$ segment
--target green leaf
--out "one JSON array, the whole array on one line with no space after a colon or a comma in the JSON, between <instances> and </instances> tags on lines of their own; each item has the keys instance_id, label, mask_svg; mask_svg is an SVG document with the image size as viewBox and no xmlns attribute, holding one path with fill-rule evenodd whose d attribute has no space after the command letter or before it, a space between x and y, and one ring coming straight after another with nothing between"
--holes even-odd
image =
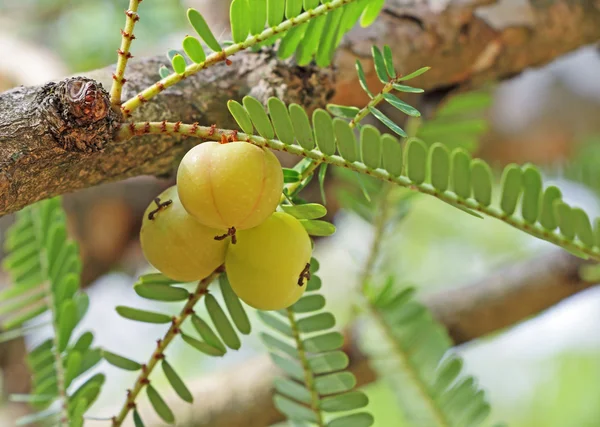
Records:
<instances>
[{"instance_id":1,"label":"green leaf","mask_svg":"<svg viewBox=\"0 0 600 427\"><path fill-rule=\"evenodd\" d=\"M310 236L322 236L324 237L329 236L335 233L336 229L334 225L326 221L318 220L308 220L302 219L300 221Z\"/></svg>"},{"instance_id":2,"label":"green leaf","mask_svg":"<svg viewBox=\"0 0 600 427\"><path fill-rule=\"evenodd\" d=\"M184 301L189 299L190 294L186 289L177 287L160 284L141 284L133 286L135 291L139 296L147 299L159 301L169 302Z\"/></svg>"},{"instance_id":3,"label":"green leaf","mask_svg":"<svg viewBox=\"0 0 600 427\"><path fill-rule=\"evenodd\" d=\"M58 338L58 349L60 353L65 350L71 337L73 330L77 324L78 318L77 308L75 302L72 300L68 300L63 303L60 309L60 313L58 319L58 328L57 332Z\"/></svg>"},{"instance_id":4,"label":"green leaf","mask_svg":"<svg viewBox=\"0 0 600 427\"><path fill-rule=\"evenodd\" d=\"M575 230L577 236L583 244L589 247L594 247L594 236L589 218L586 212L580 208L572 208L572 216L574 220L575 224Z\"/></svg>"},{"instance_id":5,"label":"green leaf","mask_svg":"<svg viewBox=\"0 0 600 427\"><path fill-rule=\"evenodd\" d=\"M338 418L329 422L326 427L369 427L373 425L375 421L372 415L365 412L356 413Z\"/></svg>"},{"instance_id":6,"label":"green leaf","mask_svg":"<svg viewBox=\"0 0 600 427\"><path fill-rule=\"evenodd\" d=\"M363 392L357 391L352 391L344 394L325 398L321 400L320 406L323 411L328 412L336 412L347 411L362 408L368 405L369 401L367 396Z\"/></svg>"},{"instance_id":7,"label":"green leaf","mask_svg":"<svg viewBox=\"0 0 600 427\"><path fill-rule=\"evenodd\" d=\"M287 398L280 395L274 395L274 401L275 405L278 410L292 420L303 420L311 422L317 422L317 418L315 413L307 407L299 404Z\"/></svg>"},{"instance_id":8,"label":"green leaf","mask_svg":"<svg viewBox=\"0 0 600 427\"><path fill-rule=\"evenodd\" d=\"M308 204L296 205L280 205L283 211L299 219L317 219L323 217L327 214L327 209L323 205L315 203L306 203Z\"/></svg>"},{"instance_id":9,"label":"green leaf","mask_svg":"<svg viewBox=\"0 0 600 427\"><path fill-rule=\"evenodd\" d=\"M10 318L6 320L2 323L2 329L7 330L15 328L45 312L49 308L45 305L43 305L38 307L30 309L24 313Z\"/></svg>"},{"instance_id":10,"label":"green leaf","mask_svg":"<svg viewBox=\"0 0 600 427\"><path fill-rule=\"evenodd\" d=\"M82 363L82 356L81 352L77 351L70 351L67 356L65 362L64 383L66 388L68 388L73 380L78 376Z\"/></svg>"},{"instance_id":11,"label":"green leaf","mask_svg":"<svg viewBox=\"0 0 600 427\"><path fill-rule=\"evenodd\" d=\"M226 274L222 274L219 279L220 288L225 304L236 327L240 333L247 335L251 332L251 325L246 312L239 299L232 289Z\"/></svg>"},{"instance_id":12,"label":"green leaf","mask_svg":"<svg viewBox=\"0 0 600 427\"><path fill-rule=\"evenodd\" d=\"M482 205L487 207L491 204L492 196L492 182L493 178L491 169L487 163L480 159L474 159L471 163L471 173L473 192L474 198Z\"/></svg>"},{"instance_id":13,"label":"green leaf","mask_svg":"<svg viewBox=\"0 0 600 427\"><path fill-rule=\"evenodd\" d=\"M470 166L471 160L469 153L462 149L455 149L451 155L453 191L461 198L466 199L471 196L471 170Z\"/></svg>"},{"instance_id":14,"label":"green leaf","mask_svg":"<svg viewBox=\"0 0 600 427\"><path fill-rule=\"evenodd\" d=\"M274 139L275 134L270 120L262 104L256 99L246 95L243 99L243 104L250 116L255 128L262 137L268 139Z\"/></svg>"},{"instance_id":15,"label":"green leaf","mask_svg":"<svg viewBox=\"0 0 600 427\"><path fill-rule=\"evenodd\" d=\"M297 320L296 324L299 331L305 333L310 333L320 331L331 328L335 325L335 318L332 314L327 312L317 314L308 316Z\"/></svg>"},{"instance_id":16,"label":"green leaf","mask_svg":"<svg viewBox=\"0 0 600 427\"><path fill-rule=\"evenodd\" d=\"M188 20L195 30L199 35L205 42L214 52L218 52L222 50L217 40L210 29L204 18L197 10L190 8L187 12Z\"/></svg>"},{"instance_id":17,"label":"green leaf","mask_svg":"<svg viewBox=\"0 0 600 427\"><path fill-rule=\"evenodd\" d=\"M311 395L304 385L299 384L295 381L285 378L278 378L280 377L274 379L273 384L276 390L280 393L293 399L303 403L310 404L311 402Z\"/></svg>"},{"instance_id":18,"label":"green leaf","mask_svg":"<svg viewBox=\"0 0 600 427\"><path fill-rule=\"evenodd\" d=\"M249 24L248 17L250 12L250 8L248 4L248 0L233 0L230 6L230 23L233 40L236 43L241 43L245 41L248 36L249 30Z\"/></svg>"},{"instance_id":19,"label":"green leaf","mask_svg":"<svg viewBox=\"0 0 600 427\"><path fill-rule=\"evenodd\" d=\"M286 2L285 17L288 19L298 16L301 13L303 5L303 0L287 0Z\"/></svg>"},{"instance_id":20,"label":"green leaf","mask_svg":"<svg viewBox=\"0 0 600 427\"><path fill-rule=\"evenodd\" d=\"M105 350L102 350L102 356L107 362L116 367L126 370L133 371L137 371L141 369L142 365L132 360Z\"/></svg>"},{"instance_id":21,"label":"green leaf","mask_svg":"<svg viewBox=\"0 0 600 427\"><path fill-rule=\"evenodd\" d=\"M358 160L357 149L357 144L354 131L346 121L336 117L333 121L333 125L339 154L347 161L352 163Z\"/></svg>"},{"instance_id":22,"label":"green leaf","mask_svg":"<svg viewBox=\"0 0 600 427\"><path fill-rule=\"evenodd\" d=\"M356 386L356 379L352 373L345 371L321 376L315 379L315 388L320 395L327 395L340 393L348 391L352 389Z\"/></svg>"},{"instance_id":23,"label":"green leaf","mask_svg":"<svg viewBox=\"0 0 600 427\"><path fill-rule=\"evenodd\" d=\"M293 144L295 138L294 135L292 122L286 106L280 99L271 96L268 100L268 107L272 122L275 128L276 133L279 140L288 145Z\"/></svg>"},{"instance_id":24,"label":"green leaf","mask_svg":"<svg viewBox=\"0 0 600 427\"><path fill-rule=\"evenodd\" d=\"M311 150L316 146L313 138L313 133L308 116L305 111L300 105L293 103L288 107L296 138L301 147L307 150Z\"/></svg>"},{"instance_id":25,"label":"green leaf","mask_svg":"<svg viewBox=\"0 0 600 427\"><path fill-rule=\"evenodd\" d=\"M180 398L185 401L189 403L193 403L193 397L191 393L183 381L168 362L163 359L162 364L162 368L165 375L171 385Z\"/></svg>"},{"instance_id":26,"label":"green leaf","mask_svg":"<svg viewBox=\"0 0 600 427\"><path fill-rule=\"evenodd\" d=\"M360 109L356 107L333 104L327 104L327 111L333 115L339 117L350 119L354 119L354 118L360 111Z\"/></svg>"},{"instance_id":27,"label":"green leaf","mask_svg":"<svg viewBox=\"0 0 600 427\"><path fill-rule=\"evenodd\" d=\"M301 25L293 27L289 30L288 30L279 46L277 54L280 59L286 59L292 56L297 50L305 35L308 25L307 23Z\"/></svg>"},{"instance_id":28,"label":"green leaf","mask_svg":"<svg viewBox=\"0 0 600 427\"><path fill-rule=\"evenodd\" d=\"M137 410L138 409L134 409L133 415L134 425L136 427L145 427L145 426Z\"/></svg>"},{"instance_id":29,"label":"green leaf","mask_svg":"<svg viewBox=\"0 0 600 427\"><path fill-rule=\"evenodd\" d=\"M302 381L304 380L304 372L302 367L299 362L280 355L279 354L271 353L270 356L274 364L276 365L292 378Z\"/></svg>"},{"instance_id":30,"label":"green leaf","mask_svg":"<svg viewBox=\"0 0 600 427\"><path fill-rule=\"evenodd\" d=\"M300 182L301 178L301 174L297 171L293 169L286 168L282 168L284 180L284 183L293 183Z\"/></svg>"},{"instance_id":31,"label":"green leaf","mask_svg":"<svg viewBox=\"0 0 600 427\"><path fill-rule=\"evenodd\" d=\"M461 358L456 356L457 355L452 355L441 362L440 366L437 369L438 374L434 384L433 389L440 395L453 383L460 373L463 365L463 362Z\"/></svg>"},{"instance_id":32,"label":"green leaf","mask_svg":"<svg viewBox=\"0 0 600 427\"><path fill-rule=\"evenodd\" d=\"M412 79L421 75L428 71L431 67L423 67L401 78L397 79L399 81L406 81Z\"/></svg>"},{"instance_id":33,"label":"green leaf","mask_svg":"<svg viewBox=\"0 0 600 427\"><path fill-rule=\"evenodd\" d=\"M116 310L119 315L127 319L148 323L160 324L164 324L172 322L172 317L168 315L134 308L125 306L117 306Z\"/></svg>"},{"instance_id":34,"label":"green leaf","mask_svg":"<svg viewBox=\"0 0 600 427\"><path fill-rule=\"evenodd\" d=\"M394 95L386 92L383 96L388 103L402 112L412 117L420 117L421 113L416 109L398 98Z\"/></svg>"},{"instance_id":35,"label":"green leaf","mask_svg":"<svg viewBox=\"0 0 600 427\"><path fill-rule=\"evenodd\" d=\"M361 17L360 24L363 27L367 27L371 25L376 19L379 15L384 5L385 0L371 0L367 5L363 12Z\"/></svg>"},{"instance_id":36,"label":"green leaf","mask_svg":"<svg viewBox=\"0 0 600 427\"><path fill-rule=\"evenodd\" d=\"M394 89L395 89L401 92L408 93L423 93L424 91L423 89L399 84L393 84Z\"/></svg>"},{"instance_id":37,"label":"green leaf","mask_svg":"<svg viewBox=\"0 0 600 427\"><path fill-rule=\"evenodd\" d=\"M269 27L274 27L278 25L282 22L284 18L285 6L285 2L280 0L267 0L267 22Z\"/></svg>"},{"instance_id":38,"label":"green leaf","mask_svg":"<svg viewBox=\"0 0 600 427\"><path fill-rule=\"evenodd\" d=\"M450 173L450 157L449 152L445 145L440 143L434 143L429 150L428 163L428 167L430 175L431 184L440 191L444 192L448 189Z\"/></svg>"},{"instance_id":39,"label":"green leaf","mask_svg":"<svg viewBox=\"0 0 600 427\"><path fill-rule=\"evenodd\" d=\"M357 60L355 64L355 66L359 80L359 82L363 90L368 94L370 98L373 98L373 95L369 89L367 83L366 78L363 67L359 60Z\"/></svg>"},{"instance_id":40,"label":"green leaf","mask_svg":"<svg viewBox=\"0 0 600 427\"><path fill-rule=\"evenodd\" d=\"M254 133L254 127L251 120L250 116L244 107L238 102L234 100L229 100L227 103L228 108L233 117L240 128L244 133L251 135Z\"/></svg>"},{"instance_id":41,"label":"green leaf","mask_svg":"<svg viewBox=\"0 0 600 427\"><path fill-rule=\"evenodd\" d=\"M504 168L501 183L502 190L501 203L501 209L508 217L514 214L522 189L522 173L520 167L515 164L509 164Z\"/></svg>"},{"instance_id":42,"label":"green leaf","mask_svg":"<svg viewBox=\"0 0 600 427\"><path fill-rule=\"evenodd\" d=\"M251 35L255 35L259 34L264 30L266 21L267 11L267 0L249 0L250 7L249 8L249 27Z\"/></svg>"},{"instance_id":43,"label":"green leaf","mask_svg":"<svg viewBox=\"0 0 600 427\"><path fill-rule=\"evenodd\" d=\"M325 181L326 173L328 165L327 163L322 163L319 168L318 178L320 191L322 202L325 206L326 202Z\"/></svg>"},{"instance_id":44,"label":"green leaf","mask_svg":"<svg viewBox=\"0 0 600 427\"><path fill-rule=\"evenodd\" d=\"M152 385L148 384L146 388L147 395L150 402L152 406L156 412L162 420L169 424L174 424L175 420L174 414L156 390Z\"/></svg>"},{"instance_id":45,"label":"green leaf","mask_svg":"<svg viewBox=\"0 0 600 427\"><path fill-rule=\"evenodd\" d=\"M304 296L289 308L294 312L297 313L304 313L313 312L322 309L325 305L325 298L321 295L308 295Z\"/></svg>"},{"instance_id":46,"label":"green leaf","mask_svg":"<svg viewBox=\"0 0 600 427\"><path fill-rule=\"evenodd\" d=\"M311 10L319 6L320 2L320 0L304 0L303 5L304 3L304 10L309 11L307 10Z\"/></svg>"},{"instance_id":47,"label":"green leaf","mask_svg":"<svg viewBox=\"0 0 600 427\"><path fill-rule=\"evenodd\" d=\"M291 345L269 334L261 333L261 338L268 349L272 351L274 350L278 350L286 354L295 359L299 358L298 350Z\"/></svg>"},{"instance_id":48,"label":"green leaf","mask_svg":"<svg viewBox=\"0 0 600 427\"><path fill-rule=\"evenodd\" d=\"M205 61L206 55L202 46L200 42L197 38L191 36L187 36L182 40L182 45L185 52L191 60L195 63L201 63Z\"/></svg>"},{"instance_id":49,"label":"green leaf","mask_svg":"<svg viewBox=\"0 0 600 427\"><path fill-rule=\"evenodd\" d=\"M331 352L319 354L308 359L309 365L312 372L317 375L342 370L347 368L349 364L349 357L342 351L334 351Z\"/></svg>"},{"instance_id":50,"label":"green leaf","mask_svg":"<svg viewBox=\"0 0 600 427\"><path fill-rule=\"evenodd\" d=\"M332 117L324 110L322 109L316 109L313 114L314 133L317 146L322 153L329 156L335 154L335 142Z\"/></svg>"},{"instance_id":51,"label":"green leaf","mask_svg":"<svg viewBox=\"0 0 600 427\"><path fill-rule=\"evenodd\" d=\"M206 308L217 331L223 341L229 348L237 350L241 347L241 342L238 336L226 315L214 296L208 293L205 297L205 302Z\"/></svg>"},{"instance_id":52,"label":"green leaf","mask_svg":"<svg viewBox=\"0 0 600 427\"><path fill-rule=\"evenodd\" d=\"M201 337L207 344L216 348L222 353L226 353L226 348L220 339L209 325L201 318L194 314L191 318L193 325Z\"/></svg>"},{"instance_id":53,"label":"green leaf","mask_svg":"<svg viewBox=\"0 0 600 427\"><path fill-rule=\"evenodd\" d=\"M175 72L180 75L184 74L186 69L186 62L182 55L178 54L173 57L172 62L172 66Z\"/></svg>"},{"instance_id":54,"label":"green leaf","mask_svg":"<svg viewBox=\"0 0 600 427\"><path fill-rule=\"evenodd\" d=\"M523 219L530 224L534 224L537 220L540 212L542 185L542 180L541 175L538 169L532 165L528 165L523 170L522 180L523 188L522 211Z\"/></svg>"},{"instance_id":55,"label":"green leaf","mask_svg":"<svg viewBox=\"0 0 600 427\"><path fill-rule=\"evenodd\" d=\"M343 8L338 8L331 11L325 15L326 21L323 34L321 36L319 43L315 60L317 65L320 67L326 67L330 65L334 55L337 39L337 35L340 25L340 21L343 14Z\"/></svg>"},{"instance_id":56,"label":"green leaf","mask_svg":"<svg viewBox=\"0 0 600 427\"><path fill-rule=\"evenodd\" d=\"M381 139L383 166L385 170L395 177L401 176L403 163L402 158L402 147L399 141L394 137L388 134L384 134Z\"/></svg>"},{"instance_id":57,"label":"green leaf","mask_svg":"<svg viewBox=\"0 0 600 427\"><path fill-rule=\"evenodd\" d=\"M226 352L206 342L200 341L186 334L182 333L181 335L183 340L188 344L201 352L210 356L220 357L224 355Z\"/></svg>"},{"instance_id":58,"label":"green leaf","mask_svg":"<svg viewBox=\"0 0 600 427\"><path fill-rule=\"evenodd\" d=\"M302 43L299 44L296 59L299 66L306 66L312 61L313 55L317 52L327 19L327 16L322 15L309 21Z\"/></svg>"},{"instance_id":59,"label":"green leaf","mask_svg":"<svg viewBox=\"0 0 600 427\"><path fill-rule=\"evenodd\" d=\"M175 55L179 54L179 52L177 50L171 49L167 51L167 57L169 60L171 62Z\"/></svg>"},{"instance_id":60,"label":"green leaf","mask_svg":"<svg viewBox=\"0 0 600 427\"><path fill-rule=\"evenodd\" d=\"M304 348L309 352L314 353L319 353L329 351L336 350L342 347L344 339L342 335L338 332L329 332L314 337L308 338L303 341Z\"/></svg>"},{"instance_id":61,"label":"green leaf","mask_svg":"<svg viewBox=\"0 0 600 427\"><path fill-rule=\"evenodd\" d=\"M389 78L387 74L385 61L382 54L381 50L376 46L372 46L372 54L374 61L374 66L377 76L381 82L385 84L389 82Z\"/></svg>"},{"instance_id":62,"label":"green leaf","mask_svg":"<svg viewBox=\"0 0 600 427\"><path fill-rule=\"evenodd\" d=\"M322 284L321 279L317 276L313 274L307 285L306 292L310 292L315 291L320 289Z\"/></svg>"},{"instance_id":63,"label":"green leaf","mask_svg":"<svg viewBox=\"0 0 600 427\"><path fill-rule=\"evenodd\" d=\"M407 141L406 148L406 160L407 174L411 181L417 184L421 184L425 181L427 174L426 166L427 160L427 150L425 145L422 141L412 138Z\"/></svg>"},{"instance_id":64,"label":"green leaf","mask_svg":"<svg viewBox=\"0 0 600 427\"><path fill-rule=\"evenodd\" d=\"M381 134L374 126L366 125L361 128L361 143L360 141L362 161L368 168L373 169L379 168L381 164Z\"/></svg>"},{"instance_id":65,"label":"green leaf","mask_svg":"<svg viewBox=\"0 0 600 427\"><path fill-rule=\"evenodd\" d=\"M32 424L53 419L59 416L61 414L57 408L51 408L41 412L35 413L21 417L16 421L16 426L23 426Z\"/></svg>"},{"instance_id":66,"label":"green leaf","mask_svg":"<svg viewBox=\"0 0 600 427\"><path fill-rule=\"evenodd\" d=\"M408 136L405 131L401 128L383 113L375 107L367 107L371 113L376 118L391 130L397 134L402 137L406 137Z\"/></svg>"},{"instance_id":67,"label":"green leaf","mask_svg":"<svg viewBox=\"0 0 600 427\"><path fill-rule=\"evenodd\" d=\"M554 186L548 186L545 190L542 197L542 202L540 216L539 220L542 226L547 230L553 230L558 227L558 223L554 209L553 205L556 200L561 200L562 196L560 189Z\"/></svg>"},{"instance_id":68,"label":"green leaf","mask_svg":"<svg viewBox=\"0 0 600 427\"><path fill-rule=\"evenodd\" d=\"M575 219L571 207L567 204L560 200L555 200L553 204L558 223L559 228L562 235L569 240L573 240L575 236Z\"/></svg>"},{"instance_id":69,"label":"green leaf","mask_svg":"<svg viewBox=\"0 0 600 427\"><path fill-rule=\"evenodd\" d=\"M388 45L384 45L383 48L383 55L385 63L387 74L392 78L396 76L396 72L394 68L393 59L393 55L391 49Z\"/></svg>"},{"instance_id":70,"label":"green leaf","mask_svg":"<svg viewBox=\"0 0 600 427\"><path fill-rule=\"evenodd\" d=\"M87 405L86 409L90 407L94 403L98 397L100 393L101 388L104 383L106 378L104 374L96 374L90 378L82 385L70 396L69 401L72 402L77 402L81 399L85 399L87 401ZM72 407L74 405L69 405Z\"/></svg>"},{"instance_id":71,"label":"green leaf","mask_svg":"<svg viewBox=\"0 0 600 427\"><path fill-rule=\"evenodd\" d=\"M258 311L257 314L260 319L266 324L284 335L291 338L294 336L292 330L289 325L283 322L278 318L266 312L262 311Z\"/></svg>"}]
</instances>

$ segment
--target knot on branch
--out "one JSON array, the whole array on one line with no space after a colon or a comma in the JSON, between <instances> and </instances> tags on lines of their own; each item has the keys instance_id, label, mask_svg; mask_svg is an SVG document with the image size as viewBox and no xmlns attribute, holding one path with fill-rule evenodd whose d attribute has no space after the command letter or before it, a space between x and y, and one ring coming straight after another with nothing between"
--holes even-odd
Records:
<instances>
[{"instance_id":1,"label":"knot on branch","mask_svg":"<svg viewBox=\"0 0 600 427\"><path fill-rule=\"evenodd\" d=\"M41 114L47 123L49 131L60 146L67 151L74 151L91 152L100 150L113 138L113 134L121 119L121 113L111 109L109 96L100 83L86 77L75 77L66 79L56 83L52 82L45 85L38 96L37 104Z\"/></svg>"}]
</instances>

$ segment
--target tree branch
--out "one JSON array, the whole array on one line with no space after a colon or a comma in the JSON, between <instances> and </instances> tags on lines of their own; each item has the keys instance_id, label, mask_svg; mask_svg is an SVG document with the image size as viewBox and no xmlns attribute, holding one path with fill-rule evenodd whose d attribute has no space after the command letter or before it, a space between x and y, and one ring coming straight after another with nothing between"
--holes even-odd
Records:
<instances>
[{"instance_id":1,"label":"tree branch","mask_svg":"<svg viewBox=\"0 0 600 427\"><path fill-rule=\"evenodd\" d=\"M232 125L226 106L227 99L239 99L249 93L261 99L275 95L289 102L298 102L309 110L325 104L336 91L336 102L364 106L364 93L357 88L354 66L356 57L364 59L370 84L377 86L372 64L367 63L371 44L390 43L396 62L406 72L428 64L434 68L414 83L430 89L465 83L477 84L485 80L507 78L529 67L540 65L577 48L600 39L600 10L594 0L531 0L527 7L526 20L516 25L495 22L489 17L494 15L481 0L459 0L452 2L443 10L434 10L420 2L406 7L404 0L389 0L385 11L373 27L352 31L336 58L336 85L332 80L333 72L309 67L297 67L277 61L270 52L234 55L232 67L217 66L189 78L138 110L131 119L138 121L180 120L228 127ZM19 87L0 95L0 215L15 211L40 199L104 183L144 174L160 175L172 172L178 160L194 142L169 137L153 136L121 143L107 141L102 151L88 153L66 150L57 145L37 101L43 87ZM163 59L153 58L132 63L128 71L125 95L129 97L157 81L159 65L167 62ZM114 66L86 74L110 88Z\"/></svg>"},{"instance_id":2,"label":"tree branch","mask_svg":"<svg viewBox=\"0 0 600 427\"><path fill-rule=\"evenodd\" d=\"M424 302L438 320L446 326L455 344L465 343L524 320L550 307L565 298L592 286L579 278L578 272L584 261L558 250L538 258L509 266L470 285L447 290L425 297ZM281 374L266 355L245 362L239 366L204 377L189 385L196 403L190 406L181 402L175 395L164 397L178 415L178 422L182 425L200 427L257 427L267 426L283 420L283 416L274 407L272 401L272 386L274 377ZM359 385L365 385L376 380L376 375L369 365L368 360L355 343L350 342L345 345L350 358L350 370L356 375ZM162 425L150 407L140 405L139 410L147 425Z\"/></svg>"}]
</instances>

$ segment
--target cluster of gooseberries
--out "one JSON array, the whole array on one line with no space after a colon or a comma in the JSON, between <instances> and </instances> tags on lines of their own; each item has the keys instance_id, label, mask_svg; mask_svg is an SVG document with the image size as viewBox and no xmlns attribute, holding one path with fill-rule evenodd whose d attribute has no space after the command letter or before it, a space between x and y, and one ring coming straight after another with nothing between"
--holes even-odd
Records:
<instances>
[{"instance_id":1,"label":"cluster of gooseberries","mask_svg":"<svg viewBox=\"0 0 600 427\"><path fill-rule=\"evenodd\" d=\"M191 149L182 160L177 173L177 184L164 191L149 205L144 215L140 236L142 250L149 263L168 277L176 281L189 282L203 279L224 264L231 286L238 296L250 306L264 310L276 310L289 307L303 295L309 276L308 270L312 249L310 238L300 221L286 213L276 211L283 188L283 175L280 163L270 150L247 143L239 142L206 142Z\"/></svg>"}]
</instances>

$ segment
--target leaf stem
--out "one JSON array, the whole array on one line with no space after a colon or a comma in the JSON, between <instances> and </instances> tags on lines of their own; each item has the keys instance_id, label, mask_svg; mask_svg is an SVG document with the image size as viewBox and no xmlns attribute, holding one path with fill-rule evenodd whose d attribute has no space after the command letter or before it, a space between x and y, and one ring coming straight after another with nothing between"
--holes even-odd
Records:
<instances>
[{"instance_id":1,"label":"leaf stem","mask_svg":"<svg viewBox=\"0 0 600 427\"><path fill-rule=\"evenodd\" d=\"M179 315L173 317L171 325L163 337L157 341L157 346L147 362L142 368L142 370L135 382L134 387L128 391L126 400L118 415L112 418L112 426L115 427L121 426L130 411L136 406L135 401L139 394L145 386L150 383L149 377L152 372L160 360L164 359L164 351L175 337L179 334L181 325L190 315L194 313L194 307L199 300L207 293L207 288L212 282L222 271L221 266L210 275L199 282L195 291L182 309Z\"/></svg>"},{"instance_id":2,"label":"leaf stem","mask_svg":"<svg viewBox=\"0 0 600 427\"><path fill-rule=\"evenodd\" d=\"M140 122L122 124L115 135L115 141L123 141L133 137L148 134L177 134L200 138L204 140L221 141L221 137L246 141L255 145L289 153L314 160L319 163L325 163L344 168L423 193L437 198L449 204L479 212L508 224L535 237L545 240L575 253L582 253L596 261L600 261L600 247L591 247L583 245L580 241L571 240L560 234L544 229L540 224L530 224L517 217L507 215L496 207L480 205L473 197L465 199L450 191L441 191L426 182L417 185L406 176L394 176L382 168L372 169L359 162L349 162L338 155L326 155L316 149L306 150L297 145L287 145L277 140L269 140L259 136L249 135L232 130L214 128L192 124L187 124L167 122Z\"/></svg>"},{"instance_id":3,"label":"leaf stem","mask_svg":"<svg viewBox=\"0 0 600 427\"><path fill-rule=\"evenodd\" d=\"M310 405L312 410L315 414L317 419L316 423L318 427L323 427L325 426L319 403L319 395L315 387L315 381L314 376L310 367L302 339L301 339L293 311L289 307L286 310L289 323L291 327L293 337L304 373L304 377L306 385L311 395L311 401Z\"/></svg>"},{"instance_id":4,"label":"leaf stem","mask_svg":"<svg viewBox=\"0 0 600 427\"><path fill-rule=\"evenodd\" d=\"M276 35L289 30L294 27L301 25L319 16L324 15L331 11L359 0L335 0L321 5L312 10L307 11L294 18L289 19L276 26L266 29L262 33L253 36L241 43L235 43L219 52L215 52L207 57L205 61L188 65L182 74L173 73L143 90L136 95L125 102L121 107L124 117L128 117L136 109L141 105L171 86L200 71L221 62L227 62L228 57L246 49L254 46Z\"/></svg>"},{"instance_id":5,"label":"leaf stem","mask_svg":"<svg viewBox=\"0 0 600 427\"><path fill-rule=\"evenodd\" d=\"M128 60L133 57L130 52L130 48L132 41L135 37L133 33L135 23L139 20L139 16L137 12L139 5L143 0L130 0L128 10L125 11L126 21L124 30L121 30L121 41L120 48L117 50L118 54L118 58L115 72L113 75L113 81L110 92L111 104L116 107L120 107L123 84L127 81L124 76Z\"/></svg>"}]
</instances>

